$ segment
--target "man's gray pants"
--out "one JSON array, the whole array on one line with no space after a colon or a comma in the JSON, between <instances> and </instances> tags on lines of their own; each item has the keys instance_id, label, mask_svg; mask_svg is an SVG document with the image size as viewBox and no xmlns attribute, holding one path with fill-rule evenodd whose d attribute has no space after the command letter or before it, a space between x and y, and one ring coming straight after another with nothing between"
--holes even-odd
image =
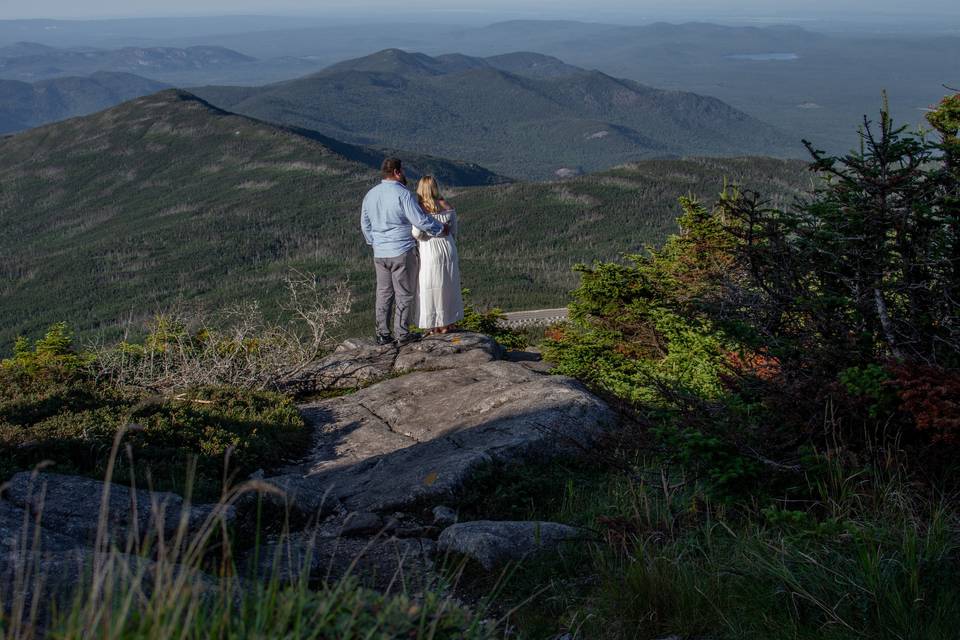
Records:
<instances>
[{"instance_id":1,"label":"man's gray pants","mask_svg":"<svg viewBox=\"0 0 960 640\"><path fill-rule=\"evenodd\" d=\"M408 335L414 309L414 303L417 287L419 267L419 257L416 247L402 255L389 258L374 258L377 284L376 293L376 330L378 335L385 336L390 335L390 318L391 310L395 305L394 322L394 338L401 339Z\"/></svg>"}]
</instances>

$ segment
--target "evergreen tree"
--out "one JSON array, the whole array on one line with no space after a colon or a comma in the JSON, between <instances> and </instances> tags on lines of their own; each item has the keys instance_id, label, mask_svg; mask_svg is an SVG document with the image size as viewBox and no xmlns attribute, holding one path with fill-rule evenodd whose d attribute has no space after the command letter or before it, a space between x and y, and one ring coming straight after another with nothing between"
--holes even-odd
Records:
<instances>
[{"instance_id":1,"label":"evergreen tree","mask_svg":"<svg viewBox=\"0 0 960 640\"><path fill-rule=\"evenodd\" d=\"M840 365L887 357L943 364L956 363L960 357L957 317L958 265L957 147L955 97L948 98L930 117L940 136L937 142L895 126L885 108L878 123L864 122L861 148L842 157L827 156L806 143L813 156L812 168L824 177L811 199L788 209L769 208L757 193L733 193L721 199L719 210L729 232L740 240L739 251L750 278L749 285L759 292L760 308L743 309L770 332L784 352L807 358L818 354Z\"/></svg>"}]
</instances>

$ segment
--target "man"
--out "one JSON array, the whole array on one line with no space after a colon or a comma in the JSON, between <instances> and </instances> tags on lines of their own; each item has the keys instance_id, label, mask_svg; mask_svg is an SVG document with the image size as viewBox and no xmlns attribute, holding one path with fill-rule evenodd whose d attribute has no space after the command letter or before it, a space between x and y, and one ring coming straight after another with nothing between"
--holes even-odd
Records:
<instances>
[{"instance_id":1,"label":"man","mask_svg":"<svg viewBox=\"0 0 960 640\"><path fill-rule=\"evenodd\" d=\"M447 226L423 212L414 196L406 187L407 182L400 159L390 157L382 161L382 182L368 192L363 201L361 215L361 228L367 243L373 247L377 285L376 294L376 338L378 346L391 343L389 321L391 309L395 304L394 323L394 335L397 346L413 341L417 337L409 331L418 278L419 264L416 241L412 235L412 226L432 236L444 236L448 231Z\"/></svg>"}]
</instances>

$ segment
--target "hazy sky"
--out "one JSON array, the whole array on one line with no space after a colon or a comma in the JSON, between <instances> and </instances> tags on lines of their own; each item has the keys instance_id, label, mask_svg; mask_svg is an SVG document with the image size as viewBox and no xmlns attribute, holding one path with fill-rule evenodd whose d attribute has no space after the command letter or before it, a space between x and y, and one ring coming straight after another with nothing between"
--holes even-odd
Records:
<instances>
[{"instance_id":1,"label":"hazy sky","mask_svg":"<svg viewBox=\"0 0 960 640\"><path fill-rule=\"evenodd\" d=\"M960 3L956 0L784 0L596 0L584 4L583 0L438 0L311 0L0 0L0 19L35 18L86 18L250 13L275 15L296 13L318 15L326 12L355 14L362 10L378 14L399 12L407 16L419 10L447 14L452 19L459 15L465 18L487 16L556 18L575 17L579 19L600 18L616 15L641 19L645 16L692 15L718 16L806 18L861 14L865 19L894 15L916 18L939 15L960 16Z\"/></svg>"}]
</instances>

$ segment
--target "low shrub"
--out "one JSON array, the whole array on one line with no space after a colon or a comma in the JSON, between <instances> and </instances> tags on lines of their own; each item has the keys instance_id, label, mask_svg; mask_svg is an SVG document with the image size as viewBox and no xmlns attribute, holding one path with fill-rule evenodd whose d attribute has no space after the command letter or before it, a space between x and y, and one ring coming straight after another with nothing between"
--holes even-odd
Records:
<instances>
[{"instance_id":1,"label":"low shrub","mask_svg":"<svg viewBox=\"0 0 960 640\"><path fill-rule=\"evenodd\" d=\"M296 377L312 362L336 344L336 331L351 308L352 296L345 283L328 288L316 276L295 271L286 279L289 299L282 307L291 320L281 323L266 318L256 301L230 307L212 315L199 311L188 313L175 311L158 314L147 328L147 333L142 342L128 342L96 348L97 375L116 385L133 386L158 392L202 386L228 386L258 390L277 390Z\"/></svg>"},{"instance_id":2,"label":"low shrub","mask_svg":"<svg viewBox=\"0 0 960 640\"><path fill-rule=\"evenodd\" d=\"M927 435L935 443L954 447L960 443L960 371L931 365L895 363L888 367L888 380L886 380L886 391L895 393L900 403L900 408L913 423L917 430Z\"/></svg>"},{"instance_id":3,"label":"low shrub","mask_svg":"<svg viewBox=\"0 0 960 640\"><path fill-rule=\"evenodd\" d=\"M501 325L505 317L501 309L495 307L487 310L480 310L469 301L469 289L463 289L463 295L465 303L464 318L457 324L462 329L487 335L493 338L502 346L508 349L524 349L527 345L527 340L523 333Z\"/></svg>"},{"instance_id":4,"label":"low shrub","mask_svg":"<svg viewBox=\"0 0 960 640\"><path fill-rule=\"evenodd\" d=\"M785 470L801 473L799 447L808 443L822 447L833 437L864 458L904 446L926 474L933 466L941 479L949 476L960 420L957 405L959 348L956 306L960 272L956 267L958 163L954 126L955 96L930 113L940 141L895 127L888 113L863 129L863 149L836 159L810 148L819 180L811 196L786 207L775 207L760 194L727 185L712 209L689 199L681 199L680 230L660 248L616 262L577 266L582 278L570 306L570 322L546 341L545 356L562 373L579 378L594 388L627 403L675 436L660 443L668 458L713 481L715 498L764 476L761 490L771 489L770 477L757 474L757 460L777 477ZM832 432L824 429L824 407L829 407Z\"/></svg>"},{"instance_id":5,"label":"low shrub","mask_svg":"<svg viewBox=\"0 0 960 640\"><path fill-rule=\"evenodd\" d=\"M525 478L519 484L531 517L585 525L599 535L588 568L546 583L539 619L556 619L575 638L858 639L953 638L960 623L960 516L950 498L956 491L956 447L960 440L960 332L957 327L960 167L957 127L960 99L952 95L928 116L940 140L894 127L888 113L863 127L861 150L836 159L810 148L818 178L813 194L788 206L776 206L759 194L727 186L713 209L683 199L680 231L658 249L617 262L578 266L582 279L570 306L570 322L547 333L545 356L560 369L628 407L641 428L636 461L622 460L606 469L606 481L578 482L572 472L561 503L585 505L586 520L557 507L556 493ZM489 499L511 491L499 486Z\"/></svg>"},{"instance_id":6,"label":"low shrub","mask_svg":"<svg viewBox=\"0 0 960 640\"><path fill-rule=\"evenodd\" d=\"M0 363L0 385L5 390L0 399L0 471L5 477L16 470L27 470L44 461L54 461L58 472L84 474L101 479L105 470L106 458L118 429L126 429L129 455L118 461L117 478L126 481L132 473L146 474L156 489L183 490L191 463L196 462L195 489L204 500L218 496L224 480L224 457L229 455L229 473L243 476L259 468L272 468L283 462L290 451L304 450L310 436L293 402L285 396L271 392L219 387L200 387L165 396L149 394L141 390L120 388L96 379L94 361L88 354L74 351L65 327L59 324L33 346L20 341L14 357Z\"/></svg>"}]
</instances>

